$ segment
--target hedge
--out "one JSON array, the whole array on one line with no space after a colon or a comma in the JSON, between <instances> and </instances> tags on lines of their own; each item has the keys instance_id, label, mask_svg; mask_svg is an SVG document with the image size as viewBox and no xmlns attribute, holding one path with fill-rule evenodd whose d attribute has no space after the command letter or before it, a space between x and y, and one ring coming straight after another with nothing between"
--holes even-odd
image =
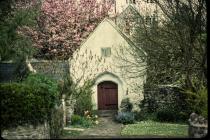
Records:
<instances>
[{"instance_id":1,"label":"hedge","mask_svg":"<svg viewBox=\"0 0 210 140\"><path fill-rule=\"evenodd\" d=\"M27 79L24 81L20 83L1 83L0 85L1 101L1 130L5 128L12 127L23 124L28 123L34 124L41 123L45 120L49 118L51 110L55 105L58 101L58 88L56 82L44 76L35 74L37 75L29 75Z\"/></svg>"}]
</instances>

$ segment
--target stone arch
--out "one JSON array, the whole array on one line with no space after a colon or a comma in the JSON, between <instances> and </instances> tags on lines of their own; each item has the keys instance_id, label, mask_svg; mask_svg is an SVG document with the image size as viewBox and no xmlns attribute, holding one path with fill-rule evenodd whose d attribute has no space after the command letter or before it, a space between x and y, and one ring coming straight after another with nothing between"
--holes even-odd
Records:
<instances>
[{"instance_id":1,"label":"stone arch","mask_svg":"<svg viewBox=\"0 0 210 140\"><path fill-rule=\"evenodd\" d=\"M120 77L110 72L106 71L105 72L98 74L95 79L95 84L97 84L104 81L111 81L115 83L116 84L121 83L119 84L123 84L123 81L119 78Z\"/></svg>"},{"instance_id":2,"label":"stone arch","mask_svg":"<svg viewBox=\"0 0 210 140\"><path fill-rule=\"evenodd\" d=\"M93 89L94 92L93 93L92 99L94 107L93 105L93 109L98 110L98 99L97 88L98 84L103 83L101 82L109 81L114 83L117 84L118 88L118 108L120 108L120 104L122 99L123 99L124 94L124 90L123 85L124 85L122 80L117 75L107 71L99 74L98 75L97 77L96 75L95 82L95 83L92 89Z\"/></svg>"}]
</instances>

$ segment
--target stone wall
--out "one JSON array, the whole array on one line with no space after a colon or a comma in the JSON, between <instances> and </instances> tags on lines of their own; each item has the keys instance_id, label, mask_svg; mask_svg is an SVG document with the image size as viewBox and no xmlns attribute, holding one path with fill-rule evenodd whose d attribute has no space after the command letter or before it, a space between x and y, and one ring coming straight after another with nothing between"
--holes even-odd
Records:
<instances>
[{"instance_id":1,"label":"stone wall","mask_svg":"<svg viewBox=\"0 0 210 140\"><path fill-rule=\"evenodd\" d=\"M7 130L4 130L1 135L4 139L49 139L50 137L49 124L46 121L44 124L40 124L36 126L31 125L19 126L15 128L11 128Z\"/></svg>"},{"instance_id":2,"label":"stone wall","mask_svg":"<svg viewBox=\"0 0 210 140\"><path fill-rule=\"evenodd\" d=\"M39 124L35 126L30 124L27 124L23 126L19 126L5 130L1 133L1 136L6 139L47 139L58 138L59 136L62 132L64 126L63 121L63 110L62 105L60 106L55 108L52 112L51 120L49 121L45 121L45 123L43 124Z\"/></svg>"},{"instance_id":3,"label":"stone wall","mask_svg":"<svg viewBox=\"0 0 210 140\"><path fill-rule=\"evenodd\" d=\"M9 82L14 80L18 77L17 76L24 74L25 74L26 68L24 65L20 65L12 62L13 61L3 61L5 62L0 62L0 82Z\"/></svg>"},{"instance_id":4,"label":"stone wall","mask_svg":"<svg viewBox=\"0 0 210 140\"><path fill-rule=\"evenodd\" d=\"M63 76L65 76L69 71L69 62L67 61L56 61L40 60L33 59L28 61L27 61L36 72L44 74L50 76L55 79L59 80L63 78Z\"/></svg>"},{"instance_id":5,"label":"stone wall","mask_svg":"<svg viewBox=\"0 0 210 140\"><path fill-rule=\"evenodd\" d=\"M181 108L181 107L185 106L185 105L182 99L183 99L182 94L180 92L178 87L174 86L164 85L166 86L160 86L153 88L147 88L144 93L144 101L142 103L143 107L141 108L148 109L150 111L154 112L154 111L167 107L171 105L172 106L176 106Z\"/></svg>"},{"instance_id":6,"label":"stone wall","mask_svg":"<svg viewBox=\"0 0 210 140\"><path fill-rule=\"evenodd\" d=\"M208 122L205 118L194 113L193 112L190 116L189 123L189 137L192 138L201 138L207 136L208 130Z\"/></svg>"},{"instance_id":7,"label":"stone wall","mask_svg":"<svg viewBox=\"0 0 210 140\"><path fill-rule=\"evenodd\" d=\"M69 72L69 62L67 61L55 61L41 60L31 59L33 60L28 60L26 61L28 69L31 71L32 71L44 74L49 76L55 79L59 80L63 78L63 76ZM14 80L16 78L17 72L25 74L24 73L25 70L26 72L26 66L24 65L21 66L11 61L6 61L4 62L0 62L0 82L6 82Z\"/></svg>"}]
</instances>

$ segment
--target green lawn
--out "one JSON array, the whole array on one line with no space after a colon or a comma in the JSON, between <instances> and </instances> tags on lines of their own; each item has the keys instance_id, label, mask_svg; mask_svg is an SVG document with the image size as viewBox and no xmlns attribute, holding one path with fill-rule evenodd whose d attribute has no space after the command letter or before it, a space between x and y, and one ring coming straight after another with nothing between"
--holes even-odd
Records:
<instances>
[{"instance_id":1,"label":"green lawn","mask_svg":"<svg viewBox=\"0 0 210 140\"><path fill-rule=\"evenodd\" d=\"M188 137L188 125L186 124L181 124L163 123L151 121L143 121L139 122L136 122L138 123L126 125L123 129L121 133L121 135L125 136L132 135L140 135L163 136L183 137Z\"/></svg>"}]
</instances>

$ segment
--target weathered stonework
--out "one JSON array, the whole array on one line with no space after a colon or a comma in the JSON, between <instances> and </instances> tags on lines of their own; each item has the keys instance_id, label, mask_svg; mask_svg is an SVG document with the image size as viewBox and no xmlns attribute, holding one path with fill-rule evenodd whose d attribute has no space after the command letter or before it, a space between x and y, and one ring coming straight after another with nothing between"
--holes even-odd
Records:
<instances>
[{"instance_id":1,"label":"weathered stonework","mask_svg":"<svg viewBox=\"0 0 210 140\"><path fill-rule=\"evenodd\" d=\"M92 88L93 93L92 96L93 110L99 110L98 99L98 85L103 82L108 81L115 83L118 87L117 90L117 94L118 108L120 108L121 100L128 97L133 105L134 112L139 110L138 104L143 98L143 92L142 88L144 83L146 79L146 71L145 69L146 65L146 61L142 59L142 63L140 64L138 70L142 72L142 77L135 77L134 72L130 72L130 70L135 71L133 66L132 69L126 65L136 64L136 60L130 52L132 47L136 46L127 36L123 34L121 30L118 28L114 22L107 18L105 18L97 27L89 37L84 42L80 47L73 55L73 57L69 60L70 66L71 64L70 71L70 75L72 76L72 80L79 86L83 85L87 79L95 80L95 83ZM111 51L108 57L103 53L105 48ZM142 57L148 55L140 48L140 52ZM129 64L125 62L129 61ZM124 61L125 58L127 61ZM134 77L136 78L129 78Z\"/></svg>"},{"instance_id":2,"label":"weathered stonework","mask_svg":"<svg viewBox=\"0 0 210 140\"><path fill-rule=\"evenodd\" d=\"M205 120L205 118L194 113L193 112L190 116L189 123L189 137L194 138L201 138L206 136L208 132L208 122L206 118Z\"/></svg>"},{"instance_id":3,"label":"weathered stonework","mask_svg":"<svg viewBox=\"0 0 210 140\"><path fill-rule=\"evenodd\" d=\"M34 69L36 72L44 74L50 76L55 79L60 80L68 73L69 69L69 63L66 61L55 61L39 60L33 59L26 62L31 65L32 69Z\"/></svg>"},{"instance_id":4,"label":"weathered stonework","mask_svg":"<svg viewBox=\"0 0 210 140\"><path fill-rule=\"evenodd\" d=\"M2 137L5 139L43 139L58 138L62 131L64 126L63 125L63 111L62 106L59 106L59 107L54 110L53 110L52 114L51 119L49 122L47 121L44 122L44 124L39 124L35 126L30 124L27 124L23 126L17 126L16 128L12 128L5 130L1 133L1 137Z\"/></svg>"},{"instance_id":5,"label":"weathered stonework","mask_svg":"<svg viewBox=\"0 0 210 140\"><path fill-rule=\"evenodd\" d=\"M181 108L182 107L186 105L184 104L182 94L180 94L179 88L178 88L174 86L170 86L166 85L167 86L161 86L153 88L149 88L149 91L148 88L144 91L144 99L143 103L144 109L147 109L153 112L158 110L161 109L165 108L167 105L167 107L171 105L172 106L176 106Z\"/></svg>"},{"instance_id":6,"label":"weathered stonework","mask_svg":"<svg viewBox=\"0 0 210 140\"><path fill-rule=\"evenodd\" d=\"M23 65L21 66L21 71L16 68L20 68L15 62L9 61L0 62L0 82L8 82L14 80L16 77L17 72L19 72L21 75L21 72L25 72L28 67L29 71L40 73L47 75L55 79L60 80L69 72L69 65L68 61L56 61L40 60L32 59L26 61L27 66Z\"/></svg>"},{"instance_id":7,"label":"weathered stonework","mask_svg":"<svg viewBox=\"0 0 210 140\"><path fill-rule=\"evenodd\" d=\"M40 124L36 126L28 125L23 126L19 126L15 128L7 129L9 130L4 130L1 135L4 139L49 139L50 137L50 131L49 127L50 128L48 123L46 121L44 124Z\"/></svg>"},{"instance_id":8,"label":"weathered stonework","mask_svg":"<svg viewBox=\"0 0 210 140\"><path fill-rule=\"evenodd\" d=\"M26 66L25 64L21 64L15 63L11 61L3 61L1 62L0 63L0 82L10 82L14 80L21 75L24 75L26 72Z\"/></svg>"}]
</instances>

